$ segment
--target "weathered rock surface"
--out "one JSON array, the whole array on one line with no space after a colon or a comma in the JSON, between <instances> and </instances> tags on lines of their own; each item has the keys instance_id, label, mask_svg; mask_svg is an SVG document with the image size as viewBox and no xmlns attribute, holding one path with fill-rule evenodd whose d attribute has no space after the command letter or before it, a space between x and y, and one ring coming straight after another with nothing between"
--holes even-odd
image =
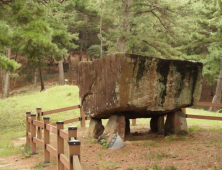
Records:
<instances>
[{"instance_id":1,"label":"weathered rock surface","mask_svg":"<svg viewBox=\"0 0 222 170\"><path fill-rule=\"evenodd\" d=\"M125 127L126 125L125 118L124 116L112 115L109 119L109 120L105 128L105 130L103 134L99 137L99 140L104 139L106 140L107 144L109 144L111 140L114 136L114 135L118 134L122 139L123 141L125 137Z\"/></svg>"},{"instance_id":2,"label":"weathered rock surface","mask_svg":"<svg viewBox=\"0 0 222 170\"><path fill-rule=\"evenodd\" d=\"M80 91L80 96L81 104L86 115L95 118L108 118L113 114L123 115L127 118L142 118L151 117L157 115L164 115L170 112L178 110L183 107L191 106L199 100L202 87L202 63L189 61L175 60L168 60L131 54L126 54L122 54L110 55L96 60L92 62L80 62L78 70L79 71L78 80Z\"/></svg>"},{"instance_id":3,"label":"weathered rock surface","mask_svg":"<svg viewBox=\"0 0 222 170\"><path fill-rule=\"evenodd\" d=\"M150 123L150 127L152 132L164 133L164 116L155 116L151 118Z\"/></svg>"},{"instance_id":4,"label":"weathered rock surface","mask_svg":"<svg viewBox=\"0 0 222 170\"><path fill-rule=\"evenodd\" d=\"M181 111L178 111L170 113L167 115L167 117L165 125L165 129L164 134L167 135L173 134L180 135L186 135L188 132L187 127L187 123L185 114Z\"/></svg>"},{"instance_id":5,"label":"weathered rock surface","mask_svg":"<svg viewBox=\"0 0 222 170\"><path fill-rule=\"evenodd\" d=\"M103 134L104 130L104 125L103 127L101 119L97 119L91 118L88 130L88 133L89 137L94 138L96 138L96 140L99 136Z\"/></svg>"}]
</instances>

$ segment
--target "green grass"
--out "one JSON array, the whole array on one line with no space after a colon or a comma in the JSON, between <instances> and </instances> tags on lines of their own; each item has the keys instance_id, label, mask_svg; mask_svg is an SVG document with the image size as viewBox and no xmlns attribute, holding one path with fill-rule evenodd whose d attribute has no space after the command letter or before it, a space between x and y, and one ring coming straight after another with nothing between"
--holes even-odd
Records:
<instances>
[{"instance_id":1,"label":"green grass","mask_svg":"<svg viewBox=\"0 0 222 170\"><path fill-rule=\"evenodd\" d=\"M21 147L14 147L14 146L11 140L20 137L25 136L25 131L26 121L25 117L27 111L31 111L31 113L36 113L36 108L42 108L42 111L52 110L54 109L66 107L79 104L79 90L77 86L70 86L66 85L64 86L57 86L49 88L42 92L37 92L29 94L28 91L25 92L16 96L10 97L4 100L0 100L0 121L1 119L0 128L0 134L1 138L0 143L0 156L6 156L14 154L19 153ZM53 114L51 115L47 115L47 117L50 117L50 122L55 123L56 121L60 121L78 117L80 116L80 112L78 108L74 110L68 111L60 113ZM80 123L78 122L76 125Z\"/></svg>"},{"instance_id":2,"label":"green grass","mask_svg":"<svg viewBox=\"0 0 222 170\"><path fill-rule=\"evenodd\" d=\"M189 126L193 125L208 126L215 127L222 126L222 121L212 120L196 119L191 118L187 118L188 127ZM213 116L222 117L222 113L216 113L203 110L194 109L190 108L185 109L187 110L187 114L200 115L209 116Z\"/></svg>"},{"instance_id":3,"label":"green grass","mask_svg":"<svg viewBox=\"0 0 222 170\"><path fill-rule=\"evenodd\" d=\"M47 166L45 165L47 164L45 164L41 162L41 163L38 164L34 166L34 169L39 170L37 169L41 169Z\"/></svg>"},{"instance_id":4,"label":"green grass","mask_svg":"<svg viewBox=\"0 0 222 170\"><path fill-rule=\"evenodd\" d=\"M31 111L31 113L36 113L36 108L40 107L44 111L56 109L70 106L79 104L79 100L78 87L76 86L71 86L65 85L67 86L58 86L50 88L42 92L31 93L31 94L20 95L8 98L4 100L0 100L0 118L1 122L0 127L0 132L9 130L10 131L15 129L20 130L25 130L25 119L24 119L26 111ZM55 122L61 120L79 117L79 108L74 110L68 111L51 115L46 115L50 117L50 122Z\"/></svg>"},{"instance_id":5,"label":"green grass","mask_svg":"<svg viewBox=\"0 0 222 170\"><path fill-rule=\"evenodd\" d=\"M22 148L18 146L16 147L15 148L13 141L12 143L12 139L15 139L25 135L25 131L10 131L12 132L5 133L1 133L0 148L0 156L7 156L15 154L20 153L21 149Z\"/></svg>"}]
</instances>

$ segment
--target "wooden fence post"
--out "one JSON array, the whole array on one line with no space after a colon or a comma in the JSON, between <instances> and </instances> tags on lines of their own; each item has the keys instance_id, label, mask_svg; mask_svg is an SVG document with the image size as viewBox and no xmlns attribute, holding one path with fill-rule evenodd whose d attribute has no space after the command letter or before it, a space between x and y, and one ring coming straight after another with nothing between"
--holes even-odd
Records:
<instances>
[{"instance_id":1,"label":"wooden fence post","mask_svg":"<svg viewBox=\"0 0 222 170\"><path fill-rule=\"evenodd\" d=\"M80 111L81 123L81 127L85 127L85 114L81 106Z\"/></svg>"},{"instance_id":2,"label":"wooden fence post","mask_svg":"<svg viewBox=\"0 0 222 170\"><path fill-rule=\"evenodd\" d=\"M136 126L136 119L132 119L132 126Z\"/></svg>"},{"instance_id":3,"label":"wooden fence post","mask_svg":"<svg viewBox=\"0 0 222 170\"><path fill-rule=\"evenodd\" d=\"M50 144L50 130L49 132L46 128L46 125L49 124L49 119L51 118L47 117L43 117L44 123L44 163L49 163L50 161L50 152L46 149L46 145L49 144Z\"/></svg>"},{"instance_id":4,"label":"wooden fence post","mask_svg":"<svg viewBox=\"0 0 222 170\"><path fill-rule=\"evenodd\" d=\"M36 118L36 114L31 114L31 127L30 125L31 131L31 141L30 139L31 143L31 155L37 154L36 151L36 143L33 142L33 138L36 137L36 127L37 126L33 125L33 122Z\"/></svg>"},{"instance_id":5,"label":"wooden fence post","mask_svg":"<svg viewBox=\"0 0 222 170\"><path fill-rule=\"evenodd\" d=\"M60 154L64 154L64 139L59 136L60 130L61 129L65 128L64 127L64 122L62 121L58 121L56 122L57 128L57 170L64 170L64 166L62 162L60 160Z\"/></svg>"},{"instance_id":6,"label":"wooden fence post","mask_svg":"<svg viewBox=\"0 0 222 170\"><path fill-rule=\"evenodd\" d=\"M41 121L41 117L42 117L41 111L42 109L40 108L36 108L37 116L37 120L40 121ZM42 128L38 127L37 132L37 138L41 139L42 137Z\"/></svg>"},{"instance_id":7,"label":"wooden fence post","mask_svg":"<svg viewBox=\"0 0 222 170\"><path fill-rule=\"evenodd\" d=\"M81 142L78 140L71 140L68 142L69 146L69 158L70 166L69 170L74 170L73 167L74 162L73 157L74 155L78 155L78 156L81 163L81 157L80 148Z\"/></svg>"},{"instance_id":8,"label":"wooden fence post","mask_svg":"<svg viewBox=\"0 0 222 170\"><path fill-rule=\"evenodd\" d=\"M71 126L69 127L68 128L68 136L69 140L73 140L71 139L73 136L76 141L77 139L77 127Z\"/></svg>"},{"instance_id":9,"label":"wooden fence post","mask_svg":"<svg viewBox=\"0 0 222 170\"><path fill-rule=\"evenodd\" d=\"M181 108L182 111L185 115L186 113L186 108Z\"/></svg>"},{"instance_id":10,"label":"wooden fence post","mask_svg":"<svg viewBox=\"0 0 222 170\"><path fill-rule=\"evenodd\" d=\"M31 112L26 112L26 145L30 145L30 140L28 136L28 134L30 131L30 121L29 123L28 119L30 116Z\"/></svg>"}]
</instances>

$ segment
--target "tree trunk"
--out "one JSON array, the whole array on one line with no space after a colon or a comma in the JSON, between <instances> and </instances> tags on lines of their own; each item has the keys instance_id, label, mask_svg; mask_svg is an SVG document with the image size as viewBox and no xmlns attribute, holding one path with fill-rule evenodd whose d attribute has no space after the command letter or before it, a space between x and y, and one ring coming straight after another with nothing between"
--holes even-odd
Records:
<instances>
[{"instance_id":1,"label":"tree trunk","mask_svg":"<svg viewBox=\"0 0 222 170\"><path fill-rule=\"evenodd\" d=\"M82 39L80 41L80 48L79 57L79 61L82 61L82 53L83 45L84 33L82 33L83 35L82 34Z\"/></svg>"},{"instance_id":2,"label":"tree trunk","mask_svg":"<svg viewBox=\"0 0 222 170\"><path fill-rule=\"evenodd\" d=\"M4 70L2 74L3 74L2 78L3 78L2 82L4 83L2 84L3 86L2 99L4 99L8 97L9 95L10 80L9 72L8 72ZM11 55L11 49L9 46L8 51L7 57L10 59Z\"/></svg>"},{"instance_id":3,"label":"tree trunk","mask_svg":"<svg viewBox=\"0 0 222 170\"><path fill-rule=\"evenodd\" d=\"M63 64L63 60L60 60L59 63L59 83L60 85L64 85L64 75Z\"/></svg>"},{"instance_id":4,"label":"tree trunk","mask_svg":"<svg viewBox=\"0 0 222 170\"><path fill-rule=\"evenodd\" d=\"M4 75L5 77L4 71L2 67L0 67L1 73L1 87L2 87L1 91L3 95L4 87L4 79L5 81Z\"/></svg>"},{"instance_id":5,"label":"tree trunk","mask_svg":"<svg viewBox=\"0 0 222 170\"><path fill-rule=\"evenodd\" d=\"M100 17L100 37L101 35L100 39L101 43L100 52L100 58L102 58L103 54L103 46L102 33L102 26L103 12L103 4L102 0L100 0L101 5L100 14L101 12Z\"/></svg>"},{"instance_id":6,"label":"tree trunk","mask_svg":"<svg viewBox=\"0 0 222 170\"><path fill-rule=\"evenodd\" d=\"M39 68L39 73L41 85L41 90L39 91L43 91L45 89L43 79L43 77L40 64L40 59L39 61L39 66L38 64Z\"/></svg>"},{"instance_id":7,"label":"tree trunk","mask_svg":"<svg viewBox=\"0 0 222 170\"><path fill-rule=\"evenodd\" d=\"M222 56L221 58L221 68L217 83L216 90L215 94L213 98L212 103L220 103L221 99L221 95L222 81ZM218 107L210 107L209 110L210 111L216 112L218 109Z\"/></svg>"},{"instance_id":8,"label":"tree trunk","mask_svg":"<svg viewBox=\"0 0 222 170\"><path fill-rule=\"evenodd\" d=\"M38 73L37 68L34 73L34 87L38 86L37 85L37 79Z\"/></svg>"},{"instance_id":9,"label":"tree trunk","mask_svg":"<svg viewBox=\"0 0 222 170\"><path fill-rule=\"evenodd\" d=\"M72 84L73 83L72 80L72 68L71 55L71 51L70 54L68 58L69 66L69 83Z\"/></svg>"},{"instance_id":10,"label":"tree trunk","mask_svg":"<svg viewBox=\"0 0 222 170\"><path fill-rule=\"evenodd\" d=\"M125 3L124 18L125 19L120 19L119 22L120 28L122 32L122 33L126 33L129 32L129 14L130 0L125 0L124 5ZM127 49L127 40L125 36L121 36L117 41L117 47L119 52L125 52Z\"/></svg>"}]
</instances>

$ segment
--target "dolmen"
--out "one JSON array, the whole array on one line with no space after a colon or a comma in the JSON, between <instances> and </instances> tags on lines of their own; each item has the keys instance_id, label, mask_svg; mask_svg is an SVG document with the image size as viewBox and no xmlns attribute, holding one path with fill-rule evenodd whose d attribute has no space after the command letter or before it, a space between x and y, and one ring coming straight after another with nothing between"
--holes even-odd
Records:
<instances>
[{"instance_id":1,"label":"dolmen","mask_svg":"<svg viewBox=\"0 0 222 170\"><path fill-rule=\"evenodd\" d=\"M95 61L80 62L78 66L78 83L80 91L79 94L82 108L86 115L91 118L89 128L89 137L104 139L109 143L113 137L113 136L117 134L124 140L124 135L130 133L130 123L129 119L144 118L151 118L150 123L151 132L162 132L166 135L171 134L183 135L187 133L187 126L186 117L181 108L189 107L197 103L200 97L202 88L202 63L194 61L163 59L133 54L121 53L110 55L94 60ZM105 128L103 127L101 119L109 119ZM166 120L164 124L164 116L166 116Z\"/></svg>"}]
</instances>

